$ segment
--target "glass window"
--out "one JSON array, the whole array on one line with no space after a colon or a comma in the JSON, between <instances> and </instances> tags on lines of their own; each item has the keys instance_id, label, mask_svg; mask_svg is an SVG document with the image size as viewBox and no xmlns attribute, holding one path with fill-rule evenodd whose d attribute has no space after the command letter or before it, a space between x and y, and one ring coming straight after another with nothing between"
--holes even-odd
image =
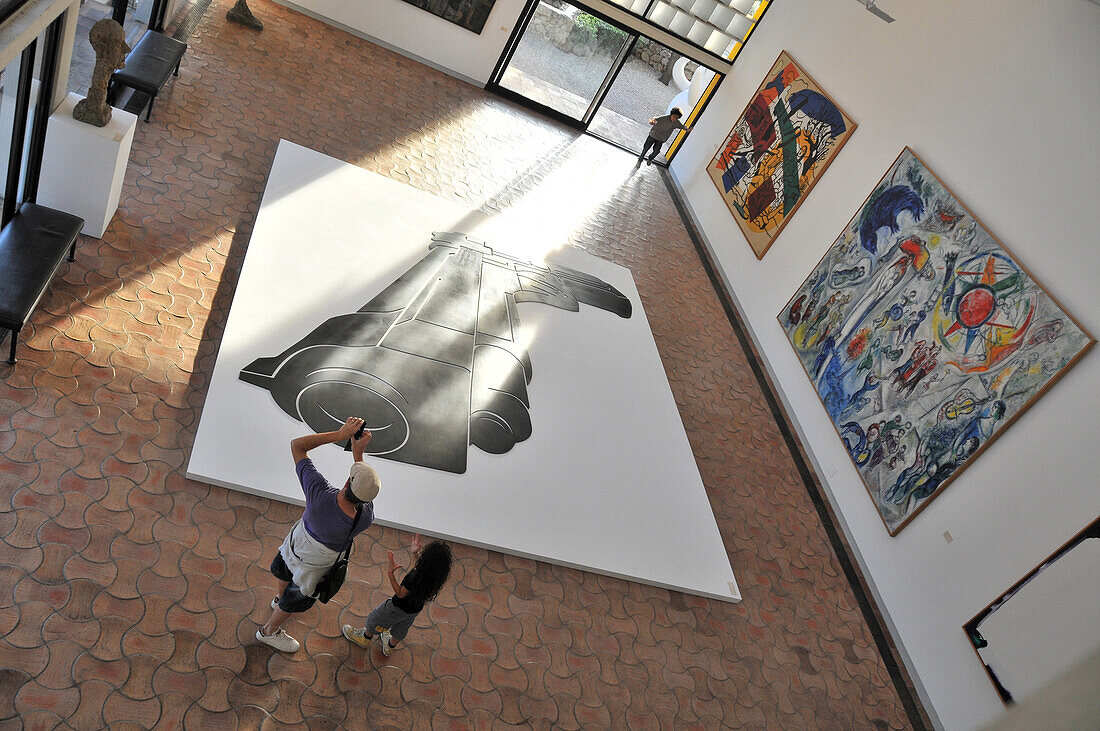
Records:
<instances>
[{"instance_id":1,"label":"glass window","mask_svg":"<svg viewBox=\"0 0 1100 731\"><path fill-rule=\"evenodd\" d=\"M541 0L538 5L499 82L500 86L577 120L583 119L630 38L627 33L562 0Z\"/></svg>"},{"instance_id":2,"label":"glass window","mask_svg":"<svg viewBox=\"0 0 1100 731\"><path fill-rule=\"evenodd\" d=\"M112 17L112 4L94 0L85 0L80 7L67 87L67 91L84 97L88 92L95 63L95 53L88 39L91 27L100 20ZM125 20L123 25L127 42L131 48L138 42L148 26L149 14L152 8L153 0L129 0Z\"/></svg>"},{"instance_id":3,"label":"glass window","mask_svg":"<svg viewBox=\"0 0 1100 731\"><path fill-rule=\"evenodd\" d=\"M673 108L679 108L683 114L681 122L685 124L695 106L702 102L706 89L715 77L714 72L688 59L654 40L642 37L638 40L591 122L589 131L638 153L649 134L651 118L666 115ZM666 161L675 135L663 147L658 159Z\"/></svg>"},{"instance_id":4,"label":"glass window","mask_svg":"<svg viewBox=\"0 0 1100 731\"><path fill-rule=\"evenodd\" d=\"M32 79L29 102L26 108L26 118L22 123L22 139L20 160L12 160L13 133L20 122L17 118L19 82L22 68L27 54L21 54L0 72L0 82L3 86L0 90L0 173L3 177L0 181L0 199L6 194L5 184L10 166L16 166L20 172L20 192L22 188L22 178L26 168L26 162L29 151L29 134L32 127L37 97L38 85L37 79ZM36 49L41 47L41 37L36 45ZM17 194L16 201L21 199Z\"/></svg>"}]
</instances>

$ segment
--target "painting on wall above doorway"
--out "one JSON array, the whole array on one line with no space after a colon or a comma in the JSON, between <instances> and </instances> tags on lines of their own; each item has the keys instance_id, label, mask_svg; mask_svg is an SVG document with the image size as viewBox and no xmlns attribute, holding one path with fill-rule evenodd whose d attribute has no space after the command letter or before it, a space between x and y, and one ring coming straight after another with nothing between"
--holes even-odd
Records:
<instances>
[{"instance_id":1,"label":"painting on wall above doorway","mask_svg":"<svg viewBox=\"0 0 1100 731\"><path fill-rule=\"evenodd\" d=\"M895 535L1090 348L1095 341L910 150L906 147L778 317L891 535Z\"/></svg>"},{"instance_id":2,"label":"painting on wall above doorway","mask_svg":"<svg viewBox=\"0 0 1100 731\"><path fill-rule=\"evenodd\" d=\"M792 59L785 50L778 58L706 169L759 260L763 256L857 126Z\"/></svg>"},{"instance_id":3,"label":"painting on wall above doorway","mask_svg":"<svg viewBox=\"0 0 1100 731\"><path fill-rule=\"evenodd\" d=\"M496 0L404 0L404 1L480 35Z\"/></svg>"}]
</instances>

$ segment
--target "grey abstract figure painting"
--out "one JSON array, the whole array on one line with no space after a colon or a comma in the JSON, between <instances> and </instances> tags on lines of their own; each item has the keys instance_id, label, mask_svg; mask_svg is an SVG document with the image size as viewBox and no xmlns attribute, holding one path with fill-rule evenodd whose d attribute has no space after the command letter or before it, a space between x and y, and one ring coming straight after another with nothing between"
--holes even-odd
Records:
<instances>
[{"instance_id":1,"label":"grey abstract figure painting","mask_svg":"<svg viewBox=\"0 0 1100 731\"><path fill-rule=\"evenodd\" d=\"M519 340L518 302L534 302L576 312L582 302L629 319L633 307L624 295L601 279L564 267L539 265L502 254L460 233L433 233L428 254L357 312L330 318L278 356L258 358L240 372L240 380L268 389L283 411L319 432L337 428L349 416L363 416L374 436L367 451L379 457L457 473L466 472L468 443L494 454L505 453L532 433L527 386L533 374L528 349Z\"/></svg>"},{"instance_id":2,"label":"grey abstract figure painting","mask_svg":"<svg viewBox=\"0 0 1100 731\"><path fill-rule=\"evenodd\" d=\"M404 0L408 3L458 25L477 34L481 33L496 0Z\"/></svg>"}]
</instances>

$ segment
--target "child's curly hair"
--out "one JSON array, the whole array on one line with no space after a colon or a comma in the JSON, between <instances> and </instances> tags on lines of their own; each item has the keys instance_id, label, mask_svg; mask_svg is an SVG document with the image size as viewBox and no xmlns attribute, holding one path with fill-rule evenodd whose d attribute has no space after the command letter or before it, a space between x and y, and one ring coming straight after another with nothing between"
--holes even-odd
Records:
<instances>
[{"instance_id":1,"label":"child's curly hair","mask_svg":"<svg viewBox=\"0 0 1100 731\"><path fill-rule=\"evenodd\" d=\"M416 587L415 593L426 602L434 599L448 579L453 559L450 547L444 542L436 540L428 544L420 551L415 564L410 571L406 580L408 585Z\"/></svg>"}]
</instances>

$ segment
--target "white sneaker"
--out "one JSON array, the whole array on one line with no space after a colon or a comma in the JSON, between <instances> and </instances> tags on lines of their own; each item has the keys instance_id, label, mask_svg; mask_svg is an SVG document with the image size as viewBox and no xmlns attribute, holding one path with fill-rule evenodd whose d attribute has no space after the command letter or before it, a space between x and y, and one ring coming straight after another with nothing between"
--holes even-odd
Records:
<instances>
[{"instance_id":1,"label":"white sneaker","mask_svg":"<svg viewBox=\"0 0 1100 731\"><path fill-rule=\"evenodd\" d=\"M389 657L395 648L391 646L390 642L392 638L392 636L389 630L384 630L380 633L380 637L382 645L382 649L385 656Z\"/></svg>"},{"instance_id":2,"label":"white sneaker","mask_svg":"<svg viewBox=\"0 0 1100 731\"><path fill-rule=\"evenodd\" d=\"M256 639L260 642L280 651L291 653L296 652L300 647L300 643L288 634L285 630L281 628L271 635L263 635L262 628L257 630L256 635Z\"/></svg>"},{"instance_id":3,"label":"white sneaker","mask_svg":"<svg viewBox=\"0 0 1100 731\"><path fill-rule=\"evenodd\" d=\"M279 607L279 597L277 594L272 600L270 605L273 610L278 609Z\"/></svg>"}]
</instances>

